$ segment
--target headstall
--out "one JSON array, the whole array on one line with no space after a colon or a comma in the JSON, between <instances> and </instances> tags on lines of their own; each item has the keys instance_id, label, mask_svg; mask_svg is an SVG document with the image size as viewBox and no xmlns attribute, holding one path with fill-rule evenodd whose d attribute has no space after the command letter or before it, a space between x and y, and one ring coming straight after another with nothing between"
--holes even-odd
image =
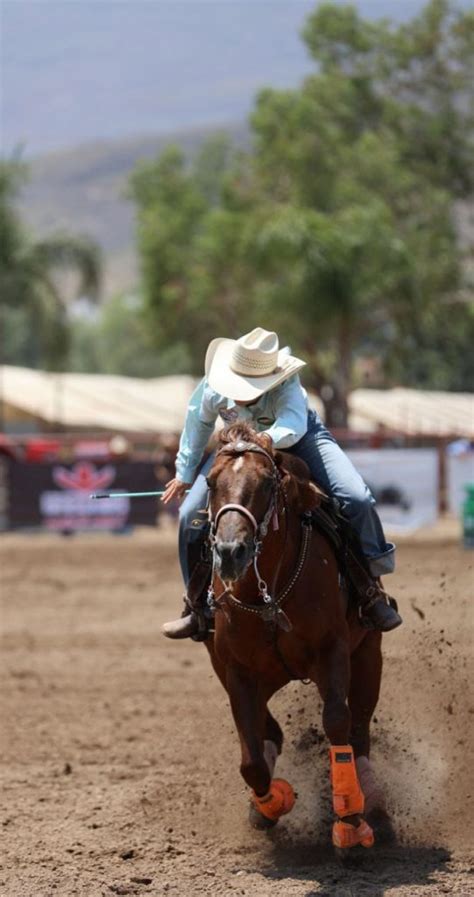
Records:
<instances>
[{"instance_id":1,"label":"headstall","mask_svg":"<svg viewBox=\"0 0 474 897\"><path fill-rule=\"evenodd\" d=\"M266 582L262 577L258 568L258 559L263 547L263 541L268 532L270 521L273 520L273 530L279 530L278 503L280 491L284 499L284 511L287 512L287 505L285 493L281 483L281 474L271 454L262 447L255 443L240 441L235 443L230 443L219 450L218 454L240 455L248 452L252 452L264 455L271 464L274 486L268 508L260 524L248 509L237 503L229 503L221 507L213 520L209 508L209 517L211 525L209 538L212 551L212 569L211 582L208 590L207 601L211 610L219 609L220 603L225 599L240 609L259 616L266 622L275 623L287 632L292 628L288 618L280 606L295 584L304 566L311 533L311 526L305 526L300 555L293 576L282 592L275 599L270 592ZM232 589L224 584L224 591L216 598L213 586L214 575L218 572L215 569L215 553L217 525L226 511L237 511L249 520L254 530L254 549L252 559L253 564L259 594L264 604L248 604L241 601L233 594Z\"/></svg>"}]
</instances>

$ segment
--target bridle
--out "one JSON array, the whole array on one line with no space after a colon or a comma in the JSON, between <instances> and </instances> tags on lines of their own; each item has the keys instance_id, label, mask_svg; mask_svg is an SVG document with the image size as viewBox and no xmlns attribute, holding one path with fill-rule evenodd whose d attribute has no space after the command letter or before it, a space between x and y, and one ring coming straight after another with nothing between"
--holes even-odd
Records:
<instances>
[{"instance_id":1,"label":"bridle","mask_svg":"<svg viewBox=\"0 0 474 897\"><path fill-rule=\"evenodd\" d=\"M282 604L291 592L298 580L304 568L312 536L311 514L304 514L301 519L302 535L299 555L292 576L283 589L274 597L269 590L258 569L258 560L272 517L274 530L279 529L279 499L281 494L283 501L282 513L285 520L284 542L274 577L274 586L277 581L288 535L289 519L289 511L288 502L280 471L271 454L261 446L251 442L240 441L235 443L230 443L219 450L218 454L241 455L248 452L260 453L270 462L273 478L273 488L268 507L260 524L254 515L242 505L237 503L228 503L218 510L214 519L208 506L209 521L211 525L209 539L212 552L212 573L207 598L208 605L211 611L222 610L230 623L230 619L223 605L227 602L240 610L258 616L271 631L273 646L277 656L290 679L300 679L290 668L278 643L278 629L288 632L292 630L292 623L282 608ZM254 547L253 556L249 564L253 562L259 595L264 601L260 604L247 604L234 595L231 588L223 583L224 588L220 595L216 597L213 586L214 578L217 572L215 566L216 531L220 518L228 511L236 511L242 514L252 525L254 532ZM303 684L309 684L310 680L302 680Z\"/></svg>"},{"instance_id":2,"label":"bridle","mask_svg":"<svg viewBox=\"0 0 474 897\"><path fill-rule=\"evenodd\" d=\"M291 623L281 606L294 587L305 565L312 534L311 515L302 517L302 538L299 556L291 578L282 591L277 596L273 595L258 569L258 561L268 529L270 521L273 516L273 526L276 531L279 527L279 496L283 498L282 512L285 517L285 529L284 542L274 577L274 585L276 584L288 534L289 512L287 499L280 471L271 454L258 444L241 441L223 447L217 454L226 453L231 455L252 452L264 455L271 464L274 483L269 505L260 524L249 510L242 505L235 503L229 503L221 507L213 520L209 509L209 518L211 527L209 539L212 551L212 572L207 598L208 605L211 611L224 610L224 602L228 602L240 610L258 616L276 632L278 627L288 632L293 628ZM215 566L216 529L219 521L224 513L231 510L239 512L251 522L254 530L254 549L252 558L249 563L253 563L259 595L263 600L263 604L247 604L234 595L231 588L224 583L224 591L216 597L213 586L214 577L217 573ZM282 663L291 678L295 678L278 649L275 635L275 648Z\"/></svg>"},{"instance_id":3,"label":"bridle","mask_svg":"<svg viewBox=\"0 0 474 897\"><path fill-rule=\"evenodd\" d=\"M268 507L260 524L247 508L237 503L229 503L220 507L213 520L209 505L208 512L211 526L209 538L212 554L212 566L211 579L207 596L208 605L211 611L224 610L224 602L228 602L240 610L258 616L276 632L278 627L289 632L293 626L281 606L294 587L305 565L312 534L311 516L303 516L301 521L303 530L299 556L290 580L277 596L273 596L273 586L270 591L258 568L258 561L271 519L275 530L279 529L279 500L281 495L283 499L283 512L285 520L285 529L284 542L272 585L276 584L288 534L289 516L288 503L280 471L271 454L261 446L251 442L240 441L223 446L217 454L241 455L248 452L260 453L270 462L273 478L273 488ZM263 604L247 604L235 596L230 587L223 583L224 589L219 596L215 596L213 584L216 572L216 531L220 518L228 511L237 511L251 522L254 532L254 546L253 555L249 563L253 563L259 595L263 599ZM288 673L289 669L281 654L277 652Z\"/></svg>"},{"instance_id":4,"label":"bridle","mask_svg":"<svg viewBox=\"0 0 474 897\"><path fill-rule=\"evenodd\" d=\"M210 586L208 592L208 605L215 610L218 601L226 594L232 597L233 601L244 607L249 607L234 596L231 589L224 584L225 592L216 599L213 588L213 579L217 572L215 568L216 542L217 527L222 516L229 511L236 511L244 516L251 524L253 528L253 553L248 566L253 563L259 594L262 598L265 605L271 604L273 600L266 582L262 577L258 568L258 559L263 547L263 541L267 535L270 522L273 518L273 530L279 530L279 520L278 507L280 492L284 494L281 484L281 474L271 454L257 443L238 441L224 446L217 452L218 456L222 454L239 455L251 452L263 455L270 462L272 473L272 492L268 507L261 522L259 524L254 515L243 505L236 503L228 503L219 508L213 520L209 507L208 512L211 525L209 539L212 551L212 573Z\"/></svg>"}]
</instances>

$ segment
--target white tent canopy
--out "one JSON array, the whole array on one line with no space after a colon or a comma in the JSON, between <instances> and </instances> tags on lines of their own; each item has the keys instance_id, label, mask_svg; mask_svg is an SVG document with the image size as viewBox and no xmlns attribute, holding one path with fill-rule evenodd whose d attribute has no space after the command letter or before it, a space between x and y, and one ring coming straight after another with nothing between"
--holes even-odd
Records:
<instances>
[{"instance_id":1,"label":"white tent canopy","mask_svg":"<svg viewBox=\"0 0 474 897\"><path fill-rule=\"evenodd\" d=\"M399 388L389 390L367 389L358 389L352 392L349 401L352 427L357 430L356 419L361 419L366 425L372 424L374 430L383 427L408 435L459 436L474 437L474 396L469 393L457 393Z\"/></svg>"},{"instance_id":2,"label":"white tent canopy","mask_svg":"<svg viewBox=\"0 0 474 897\"><path fill-rule=\"evenodd\" d=\"M26 416L54 427L68 428L101 429L133 432L178 432L182 427L184 411L195 384L194 378L185 376L160 378L147 380L120 376L85 374L60 374L4 365L0 370L0 394L6 406L6 420L14 420L16 410L22 417Z\"/></svg>"},{"instance_id":3,"label":"white tent canopy","mask_svg":"<svg viewBox=\"0 0 474 897\"><path fill-rule=\"evenodd\" d=\"M6 365L0 368L0 399L3 403L5 420L11 425L16 421L34 420L38 426L109 430L124 432L176 433L182 429L188 401L197 380L188 376L163 377L147 380L121 376L86 374L59 374ZM456 436L474 437L474 398L471 394L423 391L398 388L392 390L356 389L349 398L351 429L369 431L385 428L409 435ZM321 401L311 394L310 403L321 413Z\"/></svg>"}]
</instances>

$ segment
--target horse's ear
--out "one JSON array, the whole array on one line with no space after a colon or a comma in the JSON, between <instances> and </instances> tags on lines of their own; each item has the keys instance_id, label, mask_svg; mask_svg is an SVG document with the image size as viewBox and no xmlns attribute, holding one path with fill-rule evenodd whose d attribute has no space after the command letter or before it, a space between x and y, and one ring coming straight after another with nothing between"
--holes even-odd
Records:
<instances>
[{"instance_id":1,"label":"horse's ear","mask_svg":"<svg viewBox=\"0 0 474 897\"><path fill-rule=\"evenodd\" d=\"M281 451L277 450L274 453L274 459L276 464L279 469L283 466L284 457Z\"/></svg>"},{"instance_id":2,"label":"horse's ear","mask_svg":"<svg viewBox=\"0 0 474 897\"><path fill-rule=\"evenodd\" d=\"M316 486L310 480L302 480L293 475L292 478L295 485L297 507L299 512L302 513L316 509L321 504L321 495Z\"/></svg>"},{"instance_id":3,"label":"horse's ear","mask_svg":"<svg viewBox=\"0 0 474 897\"><path fill-rule=\"evenodd\" d=\"M309 478L309 471L307 465L298 457L277 451L275 454L275 461L283 476L283 483L288 499L290 505L294 507L297 512L301 513L312 510L319 506L321 501L321 495L319 491Z\"/></svg>"},{"instance_id":4,"label":"horse's ear","mask_svg":"<svg viewBox=\"0 0 474 897\"><path fill-rule=\"evenodd\" d=\"M287 472L283 479L283 484L287 497L289 505L300 514L313 510L319 506L321 501L321 495L315 485L308 479L302 479L293 473Z\"/></svg>"},{"instance_id":5,"label":"horse's ear","mask_svg":"<svg viewBox=\"0 0 474 897\"><path fill-rule=\"evenodd\" d=\"M273 455L273 442L271 437L267 432L259 433L256 439L257 444L266 450L269 454Z\"/></svg>"}]
</instances>

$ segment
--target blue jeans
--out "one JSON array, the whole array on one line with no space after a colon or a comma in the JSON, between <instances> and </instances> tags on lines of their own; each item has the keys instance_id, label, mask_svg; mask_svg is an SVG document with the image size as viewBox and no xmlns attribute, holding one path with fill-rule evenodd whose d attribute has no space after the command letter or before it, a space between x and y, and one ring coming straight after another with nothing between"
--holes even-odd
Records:
<instances>
[{"instance_id":1,"label":"blue jeans","mask_svg":"<svg viewBox=\"0 0 474 897\"><path fill-rule=\"evenodd\" d=\"M311 476L327 493L337 498L343 513L357 532L372 575L376 577L393 572L395 564L395 544L386 541L381 522L375 508L375 500L362 478L315 411L309 410L308 415L308 430L299 442L287 450L305 461L309 468ZM205 511L208 493L206 478L214 459L212 455L206 462L180 508L179 551L180 562L185 585L189 582L188 546L203 538L206 532L207 516Z\"/></svg>"}]
</instances>

